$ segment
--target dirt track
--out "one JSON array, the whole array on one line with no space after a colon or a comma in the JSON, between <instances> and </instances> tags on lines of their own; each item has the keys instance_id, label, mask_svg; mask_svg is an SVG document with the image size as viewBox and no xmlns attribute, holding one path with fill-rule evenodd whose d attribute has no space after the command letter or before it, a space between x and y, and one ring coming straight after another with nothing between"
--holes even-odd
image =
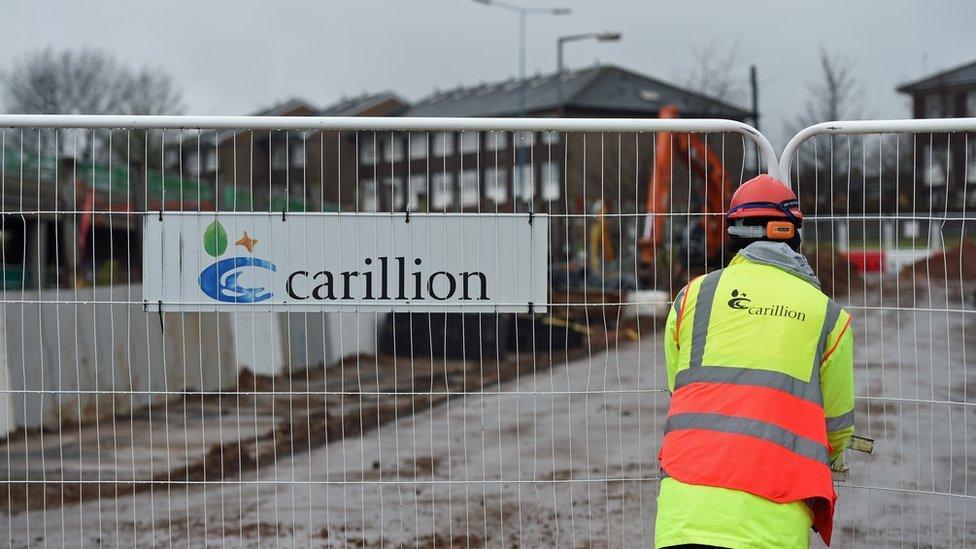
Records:
<instances>
[{"instance_id":1,"label":"dirt track","mask_svg":"<svg viewBox=\"0 0 976 549\"><path fill-rule=\"evenodd\" d=\"M203 540L234 545L494 546L644 546L652 541L657 475L655 460L667 402L661 349L655 336L509 382L482 393L451 401L388 424L359 438L347 438L217 484L182 486L126 497L7 516L14 545L36 544L45 531L49 541L75 543L202 545ZM969 425L976 420L976 376L968 372L976 354L976 330L956 291L915 291L909 300L885 282L885 287L853 292L847 299L855 316L858 433L877 439L877 455L851 454L849 479L841 487L834 546L964 546L976 540L976 430Z\"/></svg>"}]
</instances>

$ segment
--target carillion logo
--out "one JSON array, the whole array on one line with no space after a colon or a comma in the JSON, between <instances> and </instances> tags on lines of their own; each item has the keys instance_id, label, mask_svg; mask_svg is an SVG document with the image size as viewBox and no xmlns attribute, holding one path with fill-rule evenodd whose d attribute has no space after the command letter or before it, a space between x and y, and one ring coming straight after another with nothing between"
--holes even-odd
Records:
<instances>
[{"instance_id":1,"label":"carillion logo","mask_svg":"<svg viewBox=\"0 0 976 549\"><path fill-rule=\"evenodd\" d=\"M806 320L806 316L804 312L794 310L785 305L758 306L753 304L751 298L747 297L746 292L741 292L737 289L733 289L727 304L731 309L746 311L750 315L782 317L798 320L802 322Z\"/></svg>"},{"instance_id":2,"label":"carillion logo","mask_svg":"<svg viewBox=\"0 0 976 549\"><path fill-rule=\"evenodd\" d=\"M242 285L240 278L249 271L260 270L273 272L277 270L276 265L268 260L250 256L235 256L219 260L205 268L199 275L199 285L204 294L215 300L228 303L257 303L271 299L273 293L263 287L249 287ZM205 229L203 237L204 249L208 255L217 258L226 252L228 245L227 233L221 223L215 220ZM258 241L250 236L245 229L241 238L235 242L235 246L241 246L251 254Z\"/></svg>"}]
</instances>

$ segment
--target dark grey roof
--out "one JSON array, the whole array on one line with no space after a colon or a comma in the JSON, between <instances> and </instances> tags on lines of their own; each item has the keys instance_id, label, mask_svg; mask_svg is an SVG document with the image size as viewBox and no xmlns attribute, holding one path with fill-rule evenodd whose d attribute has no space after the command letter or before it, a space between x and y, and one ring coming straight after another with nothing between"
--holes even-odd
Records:
<instances>
[{"instance_id":1,"label":"dark grey roof","mask_svg":"<svg viewBox=\"0 0 976 549\"><path fill-rule=\"evenodd\" d=\"M309 102L301 98L296 97L264 109L258 111L250 114L257 116L276 116L283 115L296 109L304 107L313 111L317 111L317 108Z\"/></svg>"},{"instance_id":2,"label":"dark grey roof","mask_svg":"<svg viewBox=\"0 0 976 549\"><path fill-rule=\"evenodd\" d=\"M395 93L391 91L384 91L379 93L367 94L350 98L344 98L337 102L322 108L319 112L320 115L329 116L352 116L360 114L369 108L384 101L391 100L398 101L403 104L408 104L405 100Z\"/></svg>"},{"instance_id":3,"label":"dark grey roof","mask_svg":"<svg viewBox=\"0 0 976 549\"><path fill-rule=\"evenodd\" d=\"M605 111L609 113L656 116L663 105L676 104L683 115L690 117L717 117L742 119L751 115L748 111L630 70L611 65L602 65L563 73L562 90L560 95L560 79L555 73L527 79L525 97L527 114L551 111L561 107ZM519 113L519 85L517 79L476 86L436 92L420 100L402 114L406 116L511 116Z\"/></svg>"},{"instance_id":4,"label":"dark grey roof","mask_svg":"<svg viewBox=\"0 0 976 549\"><path fill-rule=\"evenodd\" d=\"M915 81L904 84L898 87L897 91L904 93L911 93L919 91L925 91L949 87L972 86L976 86L976 61L944 71L935 74Z\"/></svg>"}]
</instances>

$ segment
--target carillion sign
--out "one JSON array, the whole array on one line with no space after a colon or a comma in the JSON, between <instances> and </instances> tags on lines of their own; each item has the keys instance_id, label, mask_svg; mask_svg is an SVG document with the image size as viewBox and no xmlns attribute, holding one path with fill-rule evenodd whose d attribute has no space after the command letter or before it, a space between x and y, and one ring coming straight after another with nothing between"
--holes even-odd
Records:
<instances>
[{"instance_id":1,"label":"carillion sign","mask_svg":"<svg viewBox=\"0 0 976 549\"><path fill-rule=\"evenodd\" d=\"M170 311L223 311L238 310L273 311L403 311L508 312L543 311L547 298L548 219L546 215L510 214L410 214L296 213L258 213L164 212L144 216L143 284L146 309Z\"/></svg>"}]
</instances>

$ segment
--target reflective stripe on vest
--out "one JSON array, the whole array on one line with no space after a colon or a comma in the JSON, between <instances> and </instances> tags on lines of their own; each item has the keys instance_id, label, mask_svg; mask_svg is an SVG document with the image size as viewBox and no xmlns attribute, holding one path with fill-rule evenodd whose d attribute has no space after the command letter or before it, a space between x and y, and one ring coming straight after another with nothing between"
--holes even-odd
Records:
<instances>
[{"instance_id":1,"label":"reflective stripe on vest","mask_svg":"<svg viewBox=\"0 0 976 549\"><path fill-rule=\"evenodd\" d=\"M699 284L693 318L692 329L689 367L677 373L661 453L661 463L664 474L685 483L710 485L745 491L781 503L812 499L819 500L810 505L815 514L814 526L829 545L835 496L831 479L827 431L850 420L845 416L825 419L819 373L829 335L839 318L842 309L831 300L827 300L824 318L817 343L809 382L778 371L704 364L705 350L715 296L723 270L707 274Z\"/></svg>"}]
</instances>

